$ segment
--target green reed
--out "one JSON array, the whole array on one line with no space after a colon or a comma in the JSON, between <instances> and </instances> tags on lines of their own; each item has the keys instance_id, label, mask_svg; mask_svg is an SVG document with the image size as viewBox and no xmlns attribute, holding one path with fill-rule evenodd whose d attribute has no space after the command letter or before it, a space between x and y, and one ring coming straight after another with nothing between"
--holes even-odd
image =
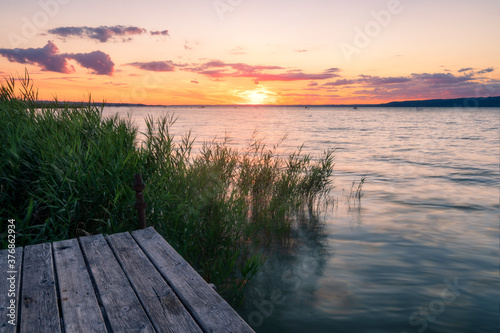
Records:
<instances>
[{"instance_id":1,"label":"green reed","mask_svg":"<svg viewBox=\"0 0 500 333\"><path fill-rule=\"evenodd\" d=\"M358 210L361 206L361 198L364 194L362 191L363 184L365 183L366 177L362 177L360 181L359 181L356 186L356 181L351 184L350 192L348 196L347 194L347 201L349 209L358 208Z\"/></svg>"},{"instance_id":2,"label":"green reed","mask_svg":"<svg viewBox=\"0 0 500 333\"><path fill-rule=\"evenodd\" d=\"M264 259L263 248L290 234L295 216L306 208L311 216L316 213L323 198L328 197L333 169L333 151L326 151L322 157L315 159L299 150L284 157L277 153L277 146L268 149L264 143L255 139L247 149L237 150L228 146L228 140L205 142L199 154L192 154L193 140L189 134L176 139L169 130L175 122L175 116L146 117L147 128L143 140L139 142L137 130L130 121L102 115L102 107L90 102L80 105L61 104L56 100L50 104L40 104L28 74L19 80L7 79L0 91L0 152L0 216L4 219L16 218L17 246L60 240L89 234L122 232L137 228L136 212L134 208L135 194L132 189L133 175L141 172L146 185L147 219L207 281L215 283L220 294L236 306L240 301L243 289L248 281L260 268ZM6 247L5 226L3 222L0 227L2 248Z\"/></svg>"}]
</instances>

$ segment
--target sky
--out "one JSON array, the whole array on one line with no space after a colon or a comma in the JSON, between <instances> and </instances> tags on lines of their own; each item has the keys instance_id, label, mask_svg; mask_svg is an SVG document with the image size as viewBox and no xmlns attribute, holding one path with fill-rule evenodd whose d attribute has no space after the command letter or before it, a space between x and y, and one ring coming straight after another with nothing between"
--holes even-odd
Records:
<instances>
[{"instance_id":1,"label":"sky","mask_svg":"<svg viewBox=\"0 0 500 333\"><path fill-rule=\"evenodd\" d=\"M260 104L349 104L444 98L500 96L500 1L496 0L306 0L176 0L111 1L101 0L0 0L0 77L24 75L26 69L39 91L39 99L48 100L83 101L90 97L96 101L166 105Z\"/></svg>"}]
</instances>

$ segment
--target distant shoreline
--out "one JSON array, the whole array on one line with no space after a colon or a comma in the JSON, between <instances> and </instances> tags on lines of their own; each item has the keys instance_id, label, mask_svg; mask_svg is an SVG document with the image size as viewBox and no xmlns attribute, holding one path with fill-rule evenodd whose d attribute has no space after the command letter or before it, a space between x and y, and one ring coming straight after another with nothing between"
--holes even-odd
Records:
<instances>
[{"instance_id":1,"label":"distant shoreline","mask_svg":"<svg viewBox=\"0 0 500 333\"><path fill-rule=\"evenodd\" d=\"M264 107L268 106L275 107L302 107L306 108L321 107L379 107L463 107L467 108L486 107L500 107L500 96L496 96L494 97L473 97L467 98L445 99L418 100L410 101L395 101L386 103L374 104L331 104L313 105L301 104L287 105L265 104L259 104L255 105L251 104L208 104L204 105L200 104L186 105L158 105L127 103L104 103L105 106L124 107L201 107L244 107L253 106ZM74 105L85 104L89 102L58 102L63 104ZM53 101L39 101L37 105L41 106L54 103ZM102 105L102 102L93 102L97 105Z\"/></svg>"}]
</instances>

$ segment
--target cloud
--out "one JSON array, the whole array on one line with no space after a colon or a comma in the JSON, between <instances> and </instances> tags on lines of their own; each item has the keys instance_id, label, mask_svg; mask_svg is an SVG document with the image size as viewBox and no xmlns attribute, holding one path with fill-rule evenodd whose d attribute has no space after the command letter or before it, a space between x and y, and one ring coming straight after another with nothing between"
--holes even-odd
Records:
<instances>
[{"instance_id":1,"label":"cloud","mask_svg":"<svg viewBox=\"0 0 500 333\"><path fill-rule=\"evenodd\" d=\"M330 74L311 74L300 72L298 73L283 73L275 74L263 73L259 73L254 75L244 74L238 76L241 77L251 77L259 81L287 81L310 80L321 80L328 79L334 76Z\"/></svg>"},{"instance_id":2,"label":"cloud","mask_svg":"<svg viewBox=\"0 0 500 333\"><path fill-rule=\"evenodd\" d=\"M199 84L199 81L193 80L191 80L190 83Z\"/></svg>"},{"instance_id":3,"label":"cloud","mask_svg":"<svg viewBox=\"0 0 500 333\"><path fill-rule=\"evenodd\" d=\"M200 43L197 41L191 41L185 40L184 43L184 49L187 50L193 50L194 47L199 45Z\"/></svg>"},{"instance_id":4,"label":"cloud","mask_svg":"<svg viewBox=\"0 0 500 333\"><path fill-rule=\"evenodd\" d=\"M349 85L354 84L358 82L357 80L340 79L335 81L323 84L323 86L334 86Z\"/></svg>"},{"instance_id":5,"label":"cloud","mask_svg":"<svg viewBox=\"0 0 500 333\"><path fill-rule=\"evenodd\" d=\"M361 75L361 79L357 81L362 82L371 85L387 85L404 83L412 81L412 78L408 77L385 77Z\"/></svg>"},{"instance_id":6,"label":"cloud","mask_svg":"<svg viewBox=\"0 0 500 333\"><path fill-rule=\"evenodd\" d=\"M324 69L324 73L335 73L340 71L340 69L338 68L330 68L325 70Z\"/></svg>"},{"instance_id":7,"label":"cloud","mask_svg":"<svg viewBox=\"0 0 500 333\"><path fill-rule=\"evenodd\" d=\"M244 77L252 79L257 84L261 81L286 81L309 80L322 80L340 76L336 74L324 73L314 74L304 73L299 69L289 70L283 73L270 72L270 71L285 70L283 67L270 65L251 65L243 63L227 63L220 60L213 60L199 64L177 64L169 61L136 62L127 64L144 70L153 71L173 71L177 68L209 77L215 79ZM338 71L338 69L330 69L330 71Z\"/></svg>"},{"instance_id":8,"label":"cloud","mask_svg":"<svg viewBox=\"0 0 500 333\"><path fill-rule=\"evenodd\" d=\"M492 72L494 71L494 67L493 69L492 67L476 71L474 71L474 68L469 67L467 68L463 68L457 71L460 73L463 72L469 72L468 75L483 74L487 73Z\"/></svg>"},{"instance_id":9,"label":"cloud","mask_svg":"<svg viewBox=\"0 0 500 333\"><path fill-rule=\"evenodd\" d=\"M101 51L95 51L88 53L66 54L65 57L76 60L81 66L91 69L93 69L95 74L104 75L112 75L114 71L114 64L109 55Z\"/></svg>"},{"instance_id":10,"label":"cloud","mask_svg":"<svg viewBox=\"0 0 500 333\"><path fill-rule=\"evenodd\" d=\"M6 57L9 61L24 64L34 64L40 66L43 70L64 73L70 73L74 71L68 67L68 63L65 57L59 53L59 49L57 47L52 41L48 41L47 45L42 48L14 49L0 49L0 55Z\"/></svg>"},{"instance_id":11,"label":"cloud","mask_svg":"<svg viewBox=\"0 0 500 333\"><path fill-rule=\"evenodd\" d=\"M484 70L477 71L465 68L463 72L467 71L466 75L457 76L450 73L414 73L408 76L400 77L373 77L366 75L360 75L353 87L356 91L349 92L358 99L397 100L460 98L465 98L473 96L494 96L499 95L500 89L498 82L492 82L478 75L483 73L492 71L493 69L488 68Z\"/></svg>"},{"instance_id":12,"label":"cloud","mask_svg":"<svg viewBox=\"0 0 500 333\"><path fill-rule=\"evenodd\" d=\"M237 47L231 50L230 53L231 54L235 55L239 55L246 54L246 53L242 47L241 46L237 46Z\"/></svg>"},{"instance_id":13,"label":"cloud","mask_svg":"<svg viewBox=\"0 0 500 333\"><path fill-rule=\"evenodd\" d=\"M95 74L112 75L114 68L114 63L107 54L100 51L94 51L89 53L63 54L59 53L59 49L52 41L48 41L47 45L42 48L14 49L0 49L0 55L6 57L9 61L24 64L29 64L38 65L42 70L69 74L75 71L74 67L68 63L68 59L73 59L83 67L93 69Z\"/></svg>"},{"instance_id":14,"label":"cloud","mask_svg":"<svg viewBox=\"0 0 500 333\"><path fill-rule=\"evenodd\" d=\"M164 30L162 31L150 31L150 35L157 36L168 36L170 37L168 30Z\"/></svg>"},{"instance_id":15,"label":"cloud","mask_svg":"<svg viewBox=\"0 0 500 333\"><path fill-rule=\"evenodd\" d=\"M492 67L488 68L475 72L477 73L475 74L482 74L492 72L494 71L494 68L490 68Z\"/></svg>"},{"instance_id":16,"label":"cloud","mask_svg":"<svg viewBox=\"0 0 500 333\"><path fill-rule=\"evenodd\" d=\"M450 73L431 73L433 74L426 73L422 73L418 74L412 73L411 77L416 80L425 81L425 83L434 85L447 84L454 84L472 80L474 78L468 75L462 76L456 76Z\"/></svg>"},{"instance_id":17,"label":"cloud","mask_svg":"<svg viewBox=\"0 0 500 333\"><path fill-rule=\"evenodd\" d=\"M270 70L283 69L283 67L278 66L274 66L254 65L250 65L242 63L235 63L233 64L226 64L226 66L229 66L234 69L243 73L253 73L258 72L264 70Z\"/></svg>"},{"instance_id":18,"label":"cloud","mask_svg":"<svg viewBox=\"0 0 500 333\"><path fill-rule=\"evenodd\" d=\"M415 73L403 76L374 76L361 74L353 78L341 78L334 81L324 83L312 81L302 91L320 92L328 92L330 88L338 88L338 91L342 91L344 96L350 96L342 99L357 101L363 100L370 101L410 100L421 99L460 98L465 98L473 96L496 96L500 95L500 80L493 80L481 74L493 72L495 68L491 67L479 70L473 68L467 69L465 66L462 75L449 73L443 68L443 72L433 73Z\"/></svg>"},{"instance_id":19,"label":"cloud","mask_svg":"<svg viewBox=\"0 0 500 333\"><path fill-rule=\"evenodd\" d=\"M117 83L109 81L110 82L106 82L103 84L107 85L120 86L128 86L128 84L124 83Z\"/></svg>"},{"instance_id":20,"label":"cloud","mask_svg":"<svg viewBox=\"0 0 500 333\"><path fill-rule=\"evenodd\" d=\"M104 43L117 37L128 37L130 38L122 38L122 41L127 41L131 38L129 36L146 34L148 30L134 26L129 26L118 25L114 26L108 26L90 27L86 26L76 27L60 27L48 30L48 32L63 38L73 37L94 39ZM168 30L158 31L151 32L152 35L168 35Z\"/></svg>"},{"instance_id":21,"label":"cloud","mask_svg":"<svg viewBox=\"0 0 500 333\"><path fill-rule=\"evenodd\" d=\"M312 94L294 93L284 93L279 95L284 96L291 96L308 97L324 97L324 95L318 94Z\"/></svg>"},{"instance_id":22,"label":"cloud","mask_svg":"<svg viewBox=\"0 0 500 333\"><path fill-rule=\"evenodd\" d=\"M127 65L133 66L139 68L143 70L158 72L163 72L174 71L175 69L175 64L171 61L153 61L151 62L140 62L128 63Z\"/></svg>"}]
</instances>

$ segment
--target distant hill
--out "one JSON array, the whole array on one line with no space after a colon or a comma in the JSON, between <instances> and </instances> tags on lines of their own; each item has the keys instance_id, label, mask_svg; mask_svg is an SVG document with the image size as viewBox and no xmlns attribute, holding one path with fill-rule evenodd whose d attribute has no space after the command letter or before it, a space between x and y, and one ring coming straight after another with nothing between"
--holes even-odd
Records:
<instances>
[{"instance_id":1,"label":"distant hill","mask_svg":"<svg viewBox=\"0 0 500 333\"><path fill-rule=\"evenodd\" d=\"M500 107L500 96L495 97L489 97L469 98L447 99L418 100L416 101L397 101L384 104L379 104L379 106L394 107Z\"/></svg>"}]
</instances>

